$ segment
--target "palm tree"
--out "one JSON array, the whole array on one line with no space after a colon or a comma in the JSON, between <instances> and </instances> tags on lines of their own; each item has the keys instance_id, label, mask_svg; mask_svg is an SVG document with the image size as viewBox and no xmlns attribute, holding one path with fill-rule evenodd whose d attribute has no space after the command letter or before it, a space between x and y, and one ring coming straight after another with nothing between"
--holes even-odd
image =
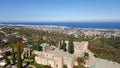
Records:
<instances>
[{"instance_id":1,"label":"palm tree","mask_svg":"<svg viewBox=\"0 0 120 68\"><path fill-rule=\"evenodd\" d=\"M23 49L25 46L26 45L20 42L18 42L13 44L12 45L13 49L16 53L17 66L17 68L22 68L22 60L21 55L23 51ZM15 60L14 56L13 57Z\"/></svg>"}]
</instances>

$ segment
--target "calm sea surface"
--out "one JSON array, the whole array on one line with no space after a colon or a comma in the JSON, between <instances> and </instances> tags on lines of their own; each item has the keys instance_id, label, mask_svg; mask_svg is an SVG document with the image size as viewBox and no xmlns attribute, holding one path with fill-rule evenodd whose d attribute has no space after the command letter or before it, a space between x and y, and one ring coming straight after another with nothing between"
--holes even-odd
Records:
<instances>
[{"instance_id":1,"label":"calm sea surface","mask_svg":"<svg viewBox=\"0 0 120 68\"><path fill-rule=\"evenodd\" d=\"M71 27L76 28L108 28L115 29L113 28L118 29L120 29L120 22L0 22L0 24L18 24L31 25L50 25L63 26Z\"/></svg>"}]
</instances>

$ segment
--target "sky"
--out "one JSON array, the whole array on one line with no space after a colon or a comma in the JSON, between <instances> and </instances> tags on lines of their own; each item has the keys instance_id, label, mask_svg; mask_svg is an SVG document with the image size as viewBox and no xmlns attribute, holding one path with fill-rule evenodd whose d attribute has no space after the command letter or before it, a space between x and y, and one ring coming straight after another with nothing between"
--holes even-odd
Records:
<instances>
[{"instance_id":1,"label":"sky","mask_svg":"<svg viewBox=\"0 0 120 68\"><path fill-rule=\"evenodd\" d=\"M0 0L0 22L49 22L54 21L59 22L64 21L62 22L69 21L87 21L85 22L94 21L120 21L120 0Z\"/></svg>"}]
</instances>

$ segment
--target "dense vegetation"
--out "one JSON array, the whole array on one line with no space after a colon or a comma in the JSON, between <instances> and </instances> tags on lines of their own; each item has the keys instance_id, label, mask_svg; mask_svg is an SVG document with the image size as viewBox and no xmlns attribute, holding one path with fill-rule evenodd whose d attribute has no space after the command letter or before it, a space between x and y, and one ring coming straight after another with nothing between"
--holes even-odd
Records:
<instances>
[{"instance_id":1,"label":"dense vegetation","mask_svg":"<svg viewBox=\"0 0 120 68\"><path fill-rule=\"evenodd\" d=\"M95 39L94 37L87 37L85 38L83 34L83 36L79 36L79 38L76 38L71 35L71 36L69 35L56 32L53 32L49 33L48 31L38 30L27 28L22 28L18 29L12 28L3 28L5 29L0 29L6 33L4 33L0 32L0 45L8 46L9 45L12 43L16 42L16 41L21 39L16 38L14 34L11 33L17 33L17 36L21 36L21 37L23 36L27 38L27 42L24 44L29 45L27 44L32 45L33 45L33 48L31 49L36 50L41 50L41 47L39 47L39 43L40 44L44 42L46 42L50 44L51 45L59 46L58 45L59 41L65 39L65 40L69 40L69 38L72 38L74 42L75 41L89 41L89 47L88 47L95 55L97 57L110 60L120 63L120 37L103 38L99 38ZM8 38L9 42L6 43L1 40L4 38ZM62 48L63 50L63 47L59 48L61 49ZM66 51L65 47L64 50L65 51ZM6 35L7 34L9 35Z\"/></svg>"},{"instance_id":2,"label":"dense vegetation","mask_svg":"<svg viewBox=\"0 0 120 68\"><path fill-rule=\"evenodd\" d=\"M11 28L3 28L2 31L3 31L7 34L11 34L10 35L5 37L9 38L10 41L16 39L14 34L11 33L17 33L17 37L18 36L24 37L23 36L27 38L28 40L29 41L25 43L27 44L33 44L37 41L45 41L52 45L54 45L58 44L59 41L63 39L67 40L65 39L69 40L69 36L68 35L56 32L53 32L49 33L48 31L38 30L27 28L21 28L17 29ZM0 42L3 38L2 37L4 36L0 37ZM4 34L0 32L3 36Z\"/></svg>"},{"instance_id":3,"label":"dense vegetation","mask_svg":"<svg viewBox=\"0 0 120 68\"><path fill-rule=\"evenodd\" d=\"M89 48L95 55L97 57L110 60L120 63L120 39L119 41L120 38L115 38L111 37L113 38L107 38L109 39L103 38L92 40L91 40L89 44Z\"/></svg>"}]
</instances>

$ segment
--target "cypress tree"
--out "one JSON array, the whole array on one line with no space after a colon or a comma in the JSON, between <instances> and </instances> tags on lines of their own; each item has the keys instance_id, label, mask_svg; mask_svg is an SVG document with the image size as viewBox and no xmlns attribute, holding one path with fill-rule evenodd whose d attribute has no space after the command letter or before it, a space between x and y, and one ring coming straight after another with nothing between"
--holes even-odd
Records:
<instances>
[{"instance_id":1,"label":"cypress tree","mask_svg":"<svg viewBox=\"0 0 120 68\"><path fill-rule=\"evenodd\" d=\"M63 47L63 51L67 52L66 51L66 43L64 43Z\"/></svg>"},{"instance_id":2,"label":"cypress tree","mask_svg":"<svg viewBox=\"0 0 120 68\"><path fill-rule=\"evenodd\" d=\"M71 38L69 41L68 52L71 54L75 53L74 52L74 47L73 40Z\"/></svg>"},{"instance_id":3,"label":"cypress tree","mask_svg":"<svg viewBox=\"0 0 120 68\"><path fill-rule=\"evenodd\" d=\"M64 49L65 44L65 40L63 38L62 49Z\"/></svg>"},{"instance_id":4,"label":"cypress tree","mask_svg":"<svg viewBox=\"0 0 120 68\"><path fill-rule=\"evenodd\" d=\"M60 41L60 48L58 49L63 49L63 51L64 51L68 50L66 48L66 44L64 38L63 41Z\"/></svg>"},{"instance_id":5,"label":"cypress tree","mask_svg":"<svg viewBox=\"0 0 120 68\"><path fill-rule=\"evenodd\" d=\"M62 42L60 40L60 44L59 49L62 49Z\"/></svg>"},{"instance_id":6,"label":"cypress tree","mask_svg":"<svg viewBox=\"0 0 120 68\"><path fill-rule=\"evenodd\" d=\"M63 51L66 51L66 44L64 38L63 41L62 47Z\"/></svg>"}]
</instances>

